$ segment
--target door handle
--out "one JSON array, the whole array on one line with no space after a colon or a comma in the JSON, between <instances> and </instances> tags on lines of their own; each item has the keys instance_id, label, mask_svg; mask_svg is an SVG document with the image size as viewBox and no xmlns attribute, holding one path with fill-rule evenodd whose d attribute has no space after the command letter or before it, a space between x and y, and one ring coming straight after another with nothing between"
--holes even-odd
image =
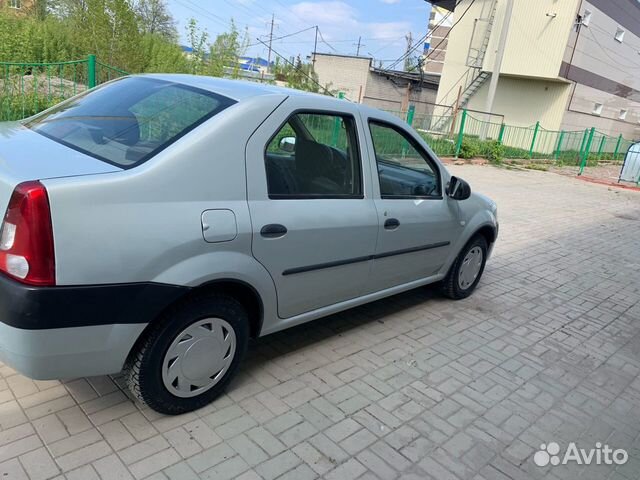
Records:
<instances>
[{"instance_id":1,"label":"door handle","mask_svg":"<svg viewBox=\"0 0 640 480\"><path fill-rule=\"evenodd\" d=\"M400 221L399 220L394 218L391 218L386 220L384 224L384 228L388 230L393 230L397 229L400 225Z\"/></svg>"},{"instance_id":2,"label":"door handle","mask_svg":"<svg viewBox=\"0 0 640 480\"><path fill-rule=\"evenodd\" d=\"M261 236L265 238L278 238L283 236L287 233L287 229L284 225L278 224L269 224L262 227L260 231Z\"/></svg>"}]
</instances>

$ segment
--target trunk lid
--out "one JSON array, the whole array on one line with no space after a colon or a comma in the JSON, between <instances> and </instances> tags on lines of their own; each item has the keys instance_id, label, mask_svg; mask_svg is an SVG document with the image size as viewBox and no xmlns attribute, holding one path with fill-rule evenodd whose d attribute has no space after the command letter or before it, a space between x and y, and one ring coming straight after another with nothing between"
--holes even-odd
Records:
<instances>
[{"instance_id":1,"label":"trunk lid","mask_svg":"<svg viewBox=\"0 0 640 480\"><path fill-rule=\"evenodd\" d=\"M27 180L40 180L53 178L115 172L120 171L118 167L99 160L83 153L79 152L32 131L17 122L5 122L0 124L0 214L4 215L10 197L16 185Z\"/></svg>"}]
</instances>

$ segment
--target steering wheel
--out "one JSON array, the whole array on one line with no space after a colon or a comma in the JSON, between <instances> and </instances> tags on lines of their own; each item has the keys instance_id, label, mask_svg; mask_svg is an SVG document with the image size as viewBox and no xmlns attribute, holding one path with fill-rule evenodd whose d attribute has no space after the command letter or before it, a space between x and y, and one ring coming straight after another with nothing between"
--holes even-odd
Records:
<instances>
[{"instance_id":1,"label":"steering wheel","mask_svg":"<svg viewBox=\"0 0 640 480\"><path fill-rule=\"evenodd\" d=\"M432 195L435 187L434 185L419 184L414 187L413 195L420 196L428 196Z\"/></svg>"}]
</instances>

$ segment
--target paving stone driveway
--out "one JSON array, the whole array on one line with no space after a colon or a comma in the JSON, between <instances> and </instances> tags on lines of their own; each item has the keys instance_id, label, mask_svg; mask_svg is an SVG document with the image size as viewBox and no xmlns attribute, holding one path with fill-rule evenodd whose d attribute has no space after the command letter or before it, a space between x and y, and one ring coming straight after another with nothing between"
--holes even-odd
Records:
<instances>
[{"instance_id":1,"label":"paving stone driveway","mask_svg":"<svg viewBox=\"0 0 640 480\"><path fill-rule=\"evenodd\" d=\"M242 374L223 398L199 412L177 417L163 417L130 401L114 379L104 377L58 382L33 382L0 365L0 479L193 479L355 478L466 479L638 479L640 473L640 194L580 182L553 174L464 166L451 169L499 202L500 240L479 289L472 298L457 302L441 299L433 289L420 289L259 340L253 345ZM540 444L555 441L564 449L571 440L587 450L599 442L626 449L630 460L623 466L536 466L532 459Z\"/></svg>"}]
</instances>

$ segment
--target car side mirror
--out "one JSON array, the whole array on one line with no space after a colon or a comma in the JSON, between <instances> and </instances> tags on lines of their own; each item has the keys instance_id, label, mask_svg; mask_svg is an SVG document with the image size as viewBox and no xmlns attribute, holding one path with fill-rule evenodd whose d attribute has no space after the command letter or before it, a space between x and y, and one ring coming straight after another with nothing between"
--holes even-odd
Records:
<instances>
[{"instance_id":1,"label":"car side mirror","mask_svg":"<svg viewBox=\"0 0 640 480\"><path fill-rule=\"evenodd\" d=\"M289 153L293 153L295 150L296 138L294 137L285 137L280 140L279 147L279 149L285 152Z\"/></svg>"},{"instance_id":2,"label":"car side mirror","mask_svg":"<svg viewBox=\"0 0 640 480\"><path fill-rule=\"evenodd\" d=\"M462 179L455 176L452 176L447 187L446 192L449 197L456 200L465 200L469 198L471 194L471 190L470 186L467 182Z\"/></svg>"}]
</instances>

